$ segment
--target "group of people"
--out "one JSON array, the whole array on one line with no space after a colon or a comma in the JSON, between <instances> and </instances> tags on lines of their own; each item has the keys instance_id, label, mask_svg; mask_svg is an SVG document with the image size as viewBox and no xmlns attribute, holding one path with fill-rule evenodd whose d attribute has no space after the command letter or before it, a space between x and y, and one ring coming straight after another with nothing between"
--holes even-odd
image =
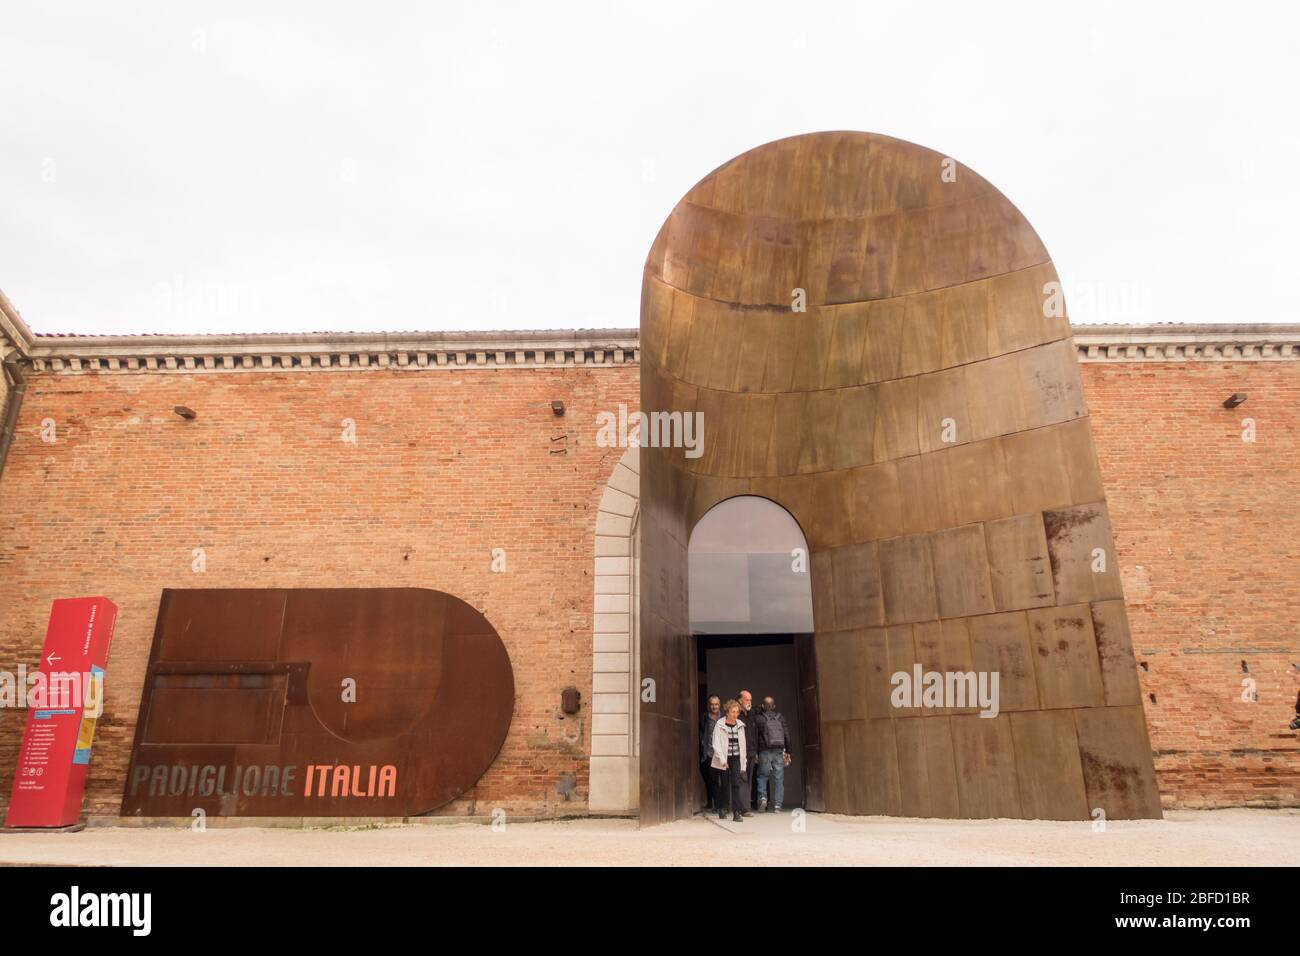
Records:
<instances>
[{"instance_id":1,"label":"group of people","mask_svg":"<svg viewBox=\"0 0 1300 956\"><path fill-rule=\"evenodd\" d=\"M784 796L784 771L791 761L791 739L785 717L777 711L774 697L766 696L758 713L752 711L753 697L749 690L741 690L736 698L723 702L717 694L710 696L700 726L700 770L708 792L708 810L717 812L720 819L731 813L733 821L741 822L756 809L760 812L777 812L781 810Z\"/></svg>"}]
</instances>

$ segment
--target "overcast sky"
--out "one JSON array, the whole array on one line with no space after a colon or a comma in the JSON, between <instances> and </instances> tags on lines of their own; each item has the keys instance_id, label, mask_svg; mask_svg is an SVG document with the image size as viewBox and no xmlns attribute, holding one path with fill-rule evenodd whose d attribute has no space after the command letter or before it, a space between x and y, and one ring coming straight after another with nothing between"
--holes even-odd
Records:
<instances>
[{"instance_id":1,"label":"overcast sky","mask_svg":"<svg viewBox=\"0 0 1300 956\"><path fill-rule=\"evenodd\" d=\"M487 2L93 3L7 2L0 23L0 285L36 331L93 333L624 327L638 324L640 269L658 226L694 182L736 154L782 136L825 129L857 129L897 136L935 149L978 171L1019 205L1057 262L1075 322L1300 321L1294 301L1300 207L1300 3L917 3L709 2L492 4Z\"/></svg>"}]
</instances>

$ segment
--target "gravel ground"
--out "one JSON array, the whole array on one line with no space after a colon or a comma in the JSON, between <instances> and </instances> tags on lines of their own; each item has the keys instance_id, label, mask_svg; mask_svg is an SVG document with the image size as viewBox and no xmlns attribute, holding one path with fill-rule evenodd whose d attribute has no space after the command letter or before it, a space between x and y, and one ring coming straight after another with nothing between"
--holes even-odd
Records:
<instances>
[{"instance_id":1,"label":"gravel ground","mask_svg":"<svg viewBox=\"0 0 1300 956\"><path fill-rule=\"evenodd\" d=\"M509 824L498 830L483 824L405 825L353 829L211 828L201 834L185 829L94 828L75 833L0 834L0 865L314 865L318 866L433 865L476 866L511 865L730 865L742 858L755 865L1300 865L1300 810L1235 810L1169 811L1163 821L1109 822L1104 832L1094 832L1090 822L1009 821L948 821L808 814L799 833L791 814L765 815L736 824L701 817L639 830L634 821L593 819Z\"/></svg>"}]
</instances>

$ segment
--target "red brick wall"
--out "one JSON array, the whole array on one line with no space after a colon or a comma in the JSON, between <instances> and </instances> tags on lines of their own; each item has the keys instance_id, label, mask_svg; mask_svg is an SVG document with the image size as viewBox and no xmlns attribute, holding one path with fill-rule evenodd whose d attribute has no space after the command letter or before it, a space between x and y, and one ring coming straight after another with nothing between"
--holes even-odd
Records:
<instances>
[{"instance_id":1,"label":"red brick wall","mask_svg":"<svg viewBox=\"0 0 1300 956\"><path fill-rule=\"evenodd\" d=\"M91 814L117 813L160 591L166 587L421 586L453 592L481 608L506 642L515 670L517 701L510 736L489 774L445 813L559 814L585 812L591 678L592 536L600 493L623 450L595 447L595 413L637 403L637 368L33 376L0 492L0 666L36 662L50 603L55 597L103 593L120 605L104 719L99 724L86 806ZM1300 756L1296 735L1285 730L1297 690L1283 673L1286 660L1300 658L1300 362L1268 363L1086 364L1084 379L1122 567L1143 688L1159 780L1167 806L1300 805ZM7 804L25 711L0 709L0 811ZM561 715L558 694L570 682L584 691L578 720ZM1243 659L1256 683L1258 703L1241 702ZM488 571L493 547L507 549L508 573ZM58 425L58 443L40 442L40 422L49 417ZM1251 396L1243 407L1227 412L1220 402L1236 390ZM345 417L357 421L357 445L339 442ZM170 411L178 403L196 408L199 419L185 423ZM1242 443L1240 420L1257 421L1257 442ZM206 548L207 572L190 571L195 547ZM567 774L576 786L568 802L556 790ZM553 418L549 402L565 400L567 416Z\"/></svg>"},{"instance_id":2,"label":"red brick wall","mask_svg":"<svg viewBox=\"0 0 1300 956\"><path fill-rule=\"evenodd\" d=\"M165 587L425 586L456 594L482 610L503 638L514 667L517 700L509 737L486 777L444 812L488 814L496 806L517 814L585 813L590 729L593 538L599 495L623 450L596 447L595 414L624 400L635 406L637 368L584 369L33 376L0 490L0 667L37 663L51 600L63 596L105 594L120 606L103 719L99 722L87 796L87 813L117 814L160 595ZM26 711L0 708L0 812L7 804ZM576 718L562 715L559 694L570 683L583 690L583 709ZM57 423L57 443L41 443L40 422L48 417ZM490 572L491 548L506 548L507 572ZM341 443L342 419L356 420L357 444ZM171 412L178 403L195 408L198 419L187 423ZM190 570L196 547L206 549L206 573ZM568 774L575 785L567 802L557 790ZM551 400L564 400L568 414L553 417Z\"/></svg>"},{"instance_id":3,"label":"red brick wall","mask_svg":"<svg viewBox=\"0 0 1300 956\"><path fill-rule=\"evenodd\" d=\"M1296 733L1286 730L1299 689L1284 673L1286 662L1300 656L1300 362L1084 364L1083 377L1122 570L1141 682L1160 788L1166 806L1300 806L1300 753ZM1250 396L1237 410L1223 409L1222 401L1236 391ZM1242 442L1242 419L1256 420L1256 442ZM1258 702L1241 701L1245 677L1254 678Z\"/></svg>"}]
</instances>

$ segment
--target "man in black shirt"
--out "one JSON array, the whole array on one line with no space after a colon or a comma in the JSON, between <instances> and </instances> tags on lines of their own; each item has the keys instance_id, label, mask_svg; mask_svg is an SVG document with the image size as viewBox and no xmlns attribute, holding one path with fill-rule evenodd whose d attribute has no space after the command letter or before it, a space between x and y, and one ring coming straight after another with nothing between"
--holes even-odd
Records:
<instances>
[{"instance_id":1,"label":"man in black shirt","mask_svg":"<svg viewBox=\"0 0 1300 956\"><path fill-rule=\"evenodd\" d=\"M755 724L756 715L753 710L753 695L747 690L740 690L738 697L740 708L739 718L746 726L746 755L747 775L744 788L747 798L747 804L742 812L742 816L750 816L754 805L757 791L757 778L755 772L758 745Z\"/></svg>"},{"instance_id":2,"label":"man in black shirt","mask_svg":"<svg viewBox=\"0 0 1300 956\"><path fill-rule=\"evenodd\" d=\"M718 806L717 780L711 765L713 746L713 731L718 720L722 718L720 697L712 694L708 699L706 712L702 715L700 725L700 771L706 786L708 810L716 810Z\"/></svg>"}]
</instances>

